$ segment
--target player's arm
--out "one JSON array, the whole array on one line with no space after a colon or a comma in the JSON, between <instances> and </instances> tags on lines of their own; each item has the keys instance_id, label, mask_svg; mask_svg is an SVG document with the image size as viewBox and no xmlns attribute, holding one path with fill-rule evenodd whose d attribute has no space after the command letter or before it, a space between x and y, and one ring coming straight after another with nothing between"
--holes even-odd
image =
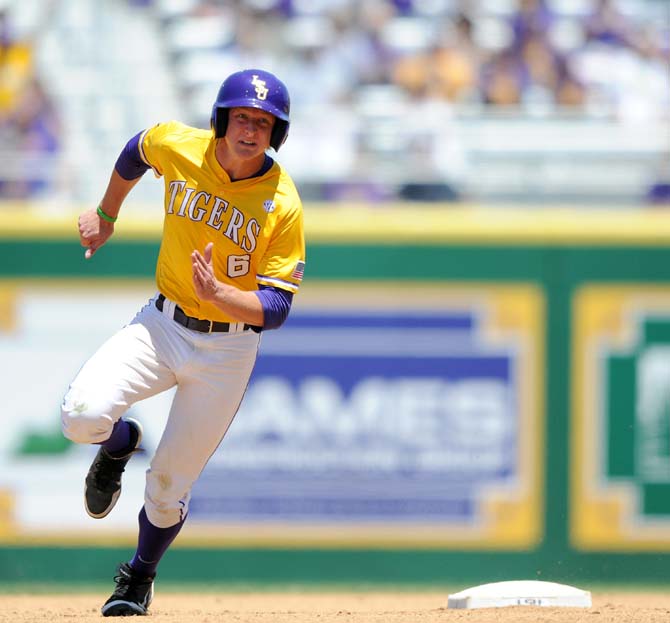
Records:
<instances>
[{"instance_id":1,"label":"player's arm","mask_svg":"<svg viewBox=\"0 0 670 623\"><path fill-rule=\"evenodd\" d=\"M90 259L97 250L104 245L114 232L114 222L118 216L123 202L129 193L149 167L140 157L139 148L140 132L128 142L118 158L102 200L97 208L84 211L79 217L78 222L81 246L86 247L85 258Z\"/></svg>"},{"instance_id":2,"label":"player's arm","mask_svg":"<svg viewBox=\"0 0 670 623\"><path fill-rule=\"evenodd\" d=\"M284 321L289 313L293 297L292 293L278 288L261 286L261 290L251 291L242 291L231 285L223 283L217 280L214 274L212 259L213 243L209 243L205 248L203 254L196 250L191 255L193 274L193 280L196 292L201 299L210 301L227 314L235 318L240 322L265 329L271 329L278 328Z\"/></svg>"}]
</instances>

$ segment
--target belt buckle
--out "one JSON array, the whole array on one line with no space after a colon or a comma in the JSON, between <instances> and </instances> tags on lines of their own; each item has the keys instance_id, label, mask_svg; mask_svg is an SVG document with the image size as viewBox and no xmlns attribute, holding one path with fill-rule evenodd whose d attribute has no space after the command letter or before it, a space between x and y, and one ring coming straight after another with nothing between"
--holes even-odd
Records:
<instances>
[{"instance_id":1,"label":"belt buckle","mask_svg":"<svg viewBox=\"0 0 670 623\"><path fill-rule=\"evenodd\" d=\"M209 321L209 327L207 333L210 334L212 333L214 322L211 320L207 320L208 323Z\"/></svg>"}]
</instances>

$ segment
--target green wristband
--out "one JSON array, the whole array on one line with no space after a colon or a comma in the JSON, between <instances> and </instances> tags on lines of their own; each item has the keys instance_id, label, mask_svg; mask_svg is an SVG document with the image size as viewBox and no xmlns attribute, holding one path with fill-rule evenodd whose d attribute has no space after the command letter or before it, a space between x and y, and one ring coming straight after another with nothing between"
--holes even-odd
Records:
<instances>
[{"instance_id":1,"label":"green wristband","mask_svg":"<svg viewBox=\"0 0 670 623\"><path fill-rule=\"evenodd\" d=\"M102 209L101 204L97 206L97 214L104 220L110 223L114 223L117 221L118 217L112 217L106 214Z\"/></svg>"}]
</instances>

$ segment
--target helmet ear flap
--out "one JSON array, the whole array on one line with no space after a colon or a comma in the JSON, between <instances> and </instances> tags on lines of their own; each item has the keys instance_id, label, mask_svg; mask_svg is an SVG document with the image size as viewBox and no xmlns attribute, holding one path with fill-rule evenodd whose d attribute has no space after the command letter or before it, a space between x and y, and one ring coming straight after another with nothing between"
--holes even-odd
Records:
<instances>
[{"instance_id":1,"label":"helmet ear flap","mask_svg":"<svg viewBox=\"0 0 670 623\"><path fill-rule=\"evenodd\" d=\"M281 146L285 141L288 135L289 124L288 122L278 118L276 118L274 126L272 130L270 141L270 146L277 152Z\"/></svg>"},{"instance_id":2,"label":"helmet ear flap","mask_svg":"<svg viewBox=\"0 0 670 623\"><path fill-rule=\"evenodd\" d=\"M215 138L221 138L225 136L228 123L228 109L215 106L212 111L211 126L214 131Z\"/></svg>"}]
</instances>

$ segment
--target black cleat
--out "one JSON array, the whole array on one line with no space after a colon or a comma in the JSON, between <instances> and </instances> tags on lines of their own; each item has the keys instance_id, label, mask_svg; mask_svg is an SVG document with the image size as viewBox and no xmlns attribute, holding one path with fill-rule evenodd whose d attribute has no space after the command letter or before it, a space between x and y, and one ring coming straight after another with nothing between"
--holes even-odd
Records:
<instances>
[{"instance_id":1,"label":"black cleat","mask_svg":"<svg viewBox=\"0 0 670 623\"><path fill-rule=\"evenodd\" d=\"M115 576L116 588L110 597L101 608L102 616L120 616L147 615L149 606L153 597L153 586L154 576L142 576L136 573L128 563L122 563L118 569L118 575Z\"/></svg>"},{"instance_id":2,"label":"black cleat","mask_svg":"<svg viewBox=\"0 0 670 623\"><path fill-rule=\"evenodd\" d=\"M125 419L130 425L131 445L132 449L126 454L120 457L113 457L104 447L100 448L89 470L85 480L85 510L92 518L102 518L108 515L115 505L121 493L121 479L126 465L141 442L142 436L142 426L135 420L129 418Z\"/></svg>"}]
</instances>

